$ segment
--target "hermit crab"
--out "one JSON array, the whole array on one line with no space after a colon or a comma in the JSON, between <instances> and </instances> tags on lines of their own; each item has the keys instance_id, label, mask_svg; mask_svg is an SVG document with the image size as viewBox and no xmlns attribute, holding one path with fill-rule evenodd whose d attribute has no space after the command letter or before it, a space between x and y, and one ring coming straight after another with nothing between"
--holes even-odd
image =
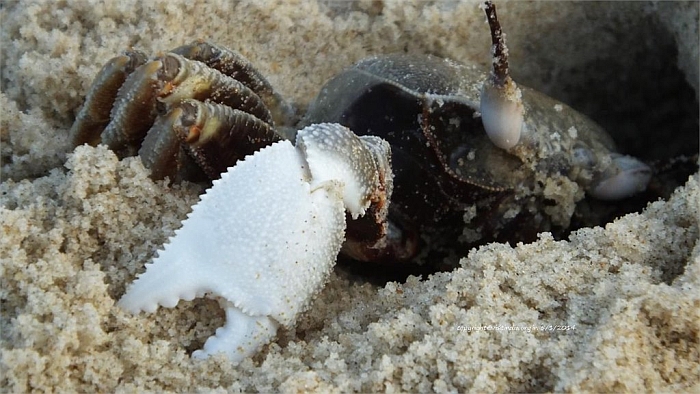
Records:
<instances>
[{"instance_id":1,"label":"hermit crab","mask_svg":"<svg viewBox=\"0 0 700 394\"><path fill-rule=\"evenodd\" d=\"M138 154L155 178L198 180L205 176L215 181L181 226L118 303L131 312L150 311L207 294L218 297L228 322L193 355L200 358L222 351L235 363L255 353L273 338L279 325L290 327L324 284L339 252L359 261L392 263L443 258L488 240L525 239L535 232L567 227L577 201L587 194L600 199L622 199L646 187L651 169L635 158L618 154L610 137L596 124L564 104L516 84L509 75L505 41L492 3L483 6L491 29L493 62L490 74L472 66L430 56L386 55L363 60L327 82L297 125L292 110L251 65L237 53L205 42L196 42L149 60L135 51L111 60L96 78L71 132L75 144L104 142L121 155Z\"/></svg>"}]
</instances>

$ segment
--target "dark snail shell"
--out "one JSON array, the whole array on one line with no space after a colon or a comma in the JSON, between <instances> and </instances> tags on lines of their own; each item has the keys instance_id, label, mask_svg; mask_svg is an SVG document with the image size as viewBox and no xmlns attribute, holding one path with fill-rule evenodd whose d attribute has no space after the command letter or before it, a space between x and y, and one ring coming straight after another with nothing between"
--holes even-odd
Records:
<instances>
[{"instance_id":1,"label":"dark snail shell","mask_svg":"<svg viewBox=\"0 0 700 394\"><path fill-rule=\"evenodd\" d=\"M538 232L567 227L572 209L567 208L568 214L541 208L564 203L575 206L575 201L556 201L542 191L545 182L552 180L587 188L594 179L598 163L604 162L614 148L612 140L597 124L564 104L530 89L522 88L522 99L525 110L523 133L519 144L514 149L504 150L493 144L484 130L479 111L481 87L488 75L476 66L464 65L436 57L398 54L365 59L330 80L310 106L302 124L333 122L345 125L359 135L377 135L392 145L392 162L395 178L389 218L407 236L416 236L435 250L468 249L477 244L493 240L526 241L534 238ZM581 191L575 196L561 197L568 200L583 198Z\"/></svg>"}]
</instances>

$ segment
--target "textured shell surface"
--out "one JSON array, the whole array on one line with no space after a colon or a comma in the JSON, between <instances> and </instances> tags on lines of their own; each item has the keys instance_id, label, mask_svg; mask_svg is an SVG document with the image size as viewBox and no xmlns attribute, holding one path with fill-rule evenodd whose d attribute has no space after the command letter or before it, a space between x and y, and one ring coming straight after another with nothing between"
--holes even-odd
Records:
<instances>
[{"instance_id":1,"label":"textured shell surface","mask_svg":"<svg viewBox=\"0 0 700 394\"><path fill-rule=\"evenodd\" d=\"M432 56L394 54L371 57L360 61L328 81L311 104L302 125L324 122L340 123L359 135L374 135L386 139L392 146L392 160L395 177L389 219L406 233L424 239L422 249L433 248L445 255L456 249L465 254L471 247L490 241L530 241L541 231L565 231L569 227L576 204L608 174L615 148L611 137L592 120L567 105L527 87L520 86L519 93L524 111L518 144L506 150L494 144L485 129L480 112L484 86L489 74L477 65L460 63ZM466 224L469 235L465 237L462 230ZM616 188L624 183L615 181Z\"/></svg>"},{"instance_id":2,"label":"textured shell surface","mask_svg":"<svg viewBox=\"0 0 700 394\"><path fill-rule=\"evenodd\" d=\"M312 299L323 287L334 265L345 236L347 209L361 215L370 204L382 177L391 177L390 168L380 168L383 161L375 156L375 152L389 152L387 143L377 151L374 137L368 144L341 125L319 124L300 131L296 147L286 140L275 143L244 159L215 181L174 235L119 301L120 306L132 312L155 311L158 306L173 307L182 299L189 300L208 294L218 299L226 312L227 322L194 356L203 357L223 351L234 363L255 353L275 335L278 325L292 327L300 313L307 309Z\"/></svg>"}]
</instances>

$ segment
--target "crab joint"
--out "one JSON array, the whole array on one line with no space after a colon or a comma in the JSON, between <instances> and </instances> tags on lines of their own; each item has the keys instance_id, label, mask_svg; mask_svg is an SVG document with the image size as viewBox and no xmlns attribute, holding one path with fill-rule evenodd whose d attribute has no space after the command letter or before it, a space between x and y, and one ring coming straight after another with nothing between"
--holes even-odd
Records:
<instances>
[{"instance_id":1,"label":"crab joint","mask_svg":"<svg viewBox=\"0 0 700 394\"><path fill-rule=\"evenodd\" d=\"M181 102L177 108L181 109L181 116L173 124L172 129L184 144L183 146L191 156L210 178L215 178L221 173L226 171L227 167L246 156L250 152L254 152L268 145L270 141L277 141L279 138L268 123L237 109L233 109L227 106L211 102L204 103L196 100L186 99ZM250 134L261 138L249 138Z\"/></svg>"},{"instance_id":2,"label":"crab joint","mask_svg":"<svg viewBox=\"0 0 700 394\"><path fill-rule=\"evenodd\" d=\"M505 43L505 36L502 31L500 24L497 18L495 6L491 1L484 2L484 8L491 31L492 43L492 66L490 75L483 84L481 93L480 108L483 126L490 140L497 146L503 149L510 149L518 143L523 123L523 112L524 112L520 90L509 75L508 66L508 50Z\"/></svg>"},{"instance_id":3,"label":"crab joint","mask_svg":"<svg viewBox=\"0 0 700 394\"><path fill-rule=\"evenodd\" d=\"M192 143L198 140L201 134L202 129L197 126L194 126L190 127L189 131L186 137L185 138L185 142L190 143Z\"/></svg>"}]
</instances>

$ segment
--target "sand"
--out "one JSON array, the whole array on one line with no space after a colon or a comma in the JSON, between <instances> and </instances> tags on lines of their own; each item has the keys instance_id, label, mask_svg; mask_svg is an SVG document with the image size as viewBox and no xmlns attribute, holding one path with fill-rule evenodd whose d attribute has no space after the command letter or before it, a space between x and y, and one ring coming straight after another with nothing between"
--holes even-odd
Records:
<instances>
[{"instance_id":1,"label":"sand","mask_svg":"<svg viewBox=\"0 0 700 394\"><path fill-rule=\"evenodd\" d=\"M189 357L223 322L223 314L214 300L201 299L133 317L115 306L115 301L180 223L203 190L199 185L153 182L137 157L120 160L105 147L69 147L65 136L94 76L106 59L131 46L153 53L202 37L241 51L292 101L302 109L331 75L369 54L401 51L424 53L487 64L489 39L481 12L475 3L383 2L222 2L118 1L106 6L94 0L25 3L5 2L0 9L2 46L0 229L0 392L179 392L282 391L287 392L416 391L698 391L700 382L700 174L693 175L665 201L657 201L606 226L575 231L568 240L556 241L547 233L528 245L490 244L471 251L454 271L376 287L338 269L306 315L253 358L233 367L223 356L197 362ZM697 152L697 132L685 120L667 121L669 114L686 104L697 109L698 55L698 38L698 2L626 3L507 3L498 7L511 50L514 79L576 106L612 130L619 145L645 159Z\"/></svg>"}]
</instances>

